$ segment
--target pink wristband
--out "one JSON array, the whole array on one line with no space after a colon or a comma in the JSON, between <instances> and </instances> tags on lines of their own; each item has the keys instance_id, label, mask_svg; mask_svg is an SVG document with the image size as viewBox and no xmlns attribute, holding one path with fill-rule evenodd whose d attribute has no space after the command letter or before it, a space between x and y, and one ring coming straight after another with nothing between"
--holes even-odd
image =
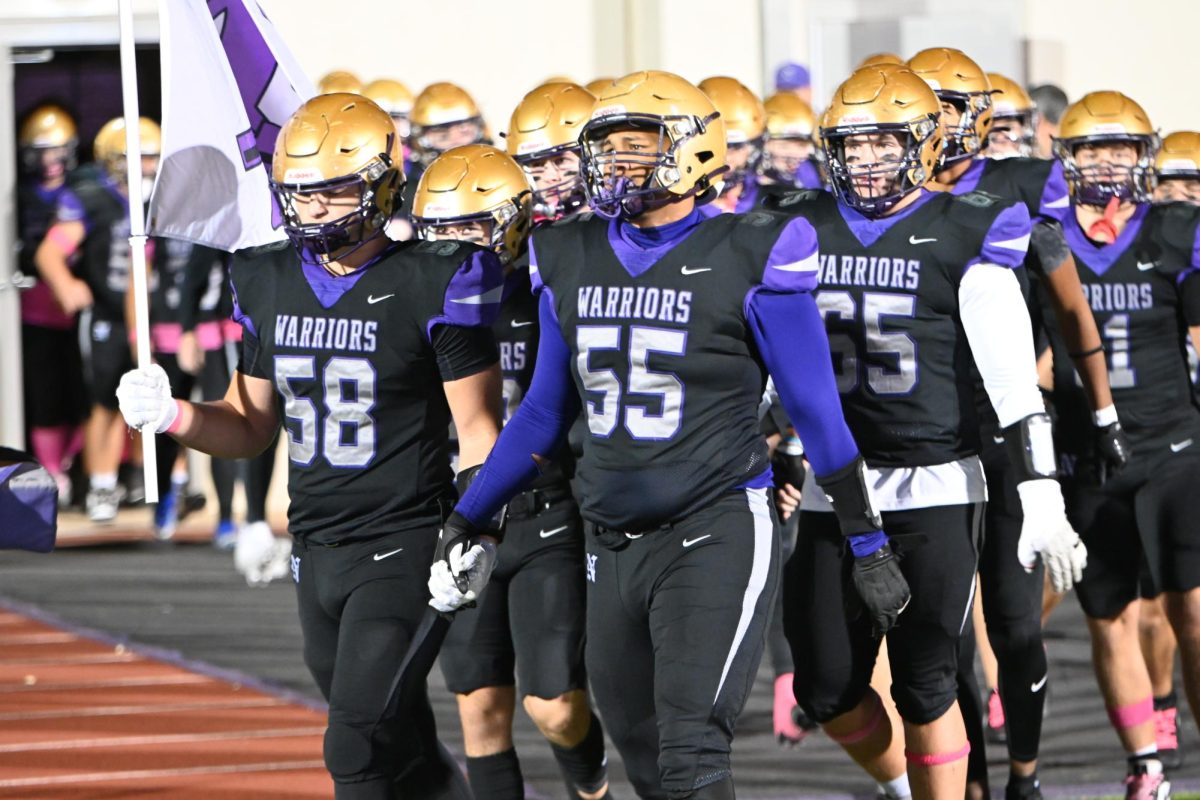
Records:
<instances>
[{"instance_id":1,"label":"pink wristband","mask_svg":"<svg viewBox=\"0 0 1200 800\"><path fill-rule=\"evenodd\" d=\"M176 410L175 417L163 433L174 434L181 428L183 423L182 418L182 413L183 407L181 402L177 399L173 399Z\"/></svg>"}]
</instances>

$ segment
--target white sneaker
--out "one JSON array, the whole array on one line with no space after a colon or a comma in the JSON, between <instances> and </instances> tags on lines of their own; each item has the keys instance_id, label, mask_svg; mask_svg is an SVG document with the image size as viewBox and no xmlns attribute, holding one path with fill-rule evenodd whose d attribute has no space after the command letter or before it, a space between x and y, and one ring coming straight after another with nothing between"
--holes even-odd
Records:
<instances>
[{"instance_id":1,"label":"white sneaker","mask_svg":"<svg viewBox=\"0 0 1200 800\"><path fill-rule=\"evenodd\" d=\"M117 515L120 503L124 496L123 490L119 487L112 489L106 489L90 488L86 498L86 508L90 521L98 523L105 523L112 522Z\"/></svg>"},{"instance_id":2,"label":"white sneaker","mask_svg":"<svg viewBox=\"0 0 1200 800\"><path fill-rule=\"evenodd\" d=\"M234 562L236 570L243 575L250 586L266 585L272 581L287 577L290 573L290 562L291 544L288 539L277 538L264 520L244 525L239 531L234 549Z\"/></svg>"}]
</instances>

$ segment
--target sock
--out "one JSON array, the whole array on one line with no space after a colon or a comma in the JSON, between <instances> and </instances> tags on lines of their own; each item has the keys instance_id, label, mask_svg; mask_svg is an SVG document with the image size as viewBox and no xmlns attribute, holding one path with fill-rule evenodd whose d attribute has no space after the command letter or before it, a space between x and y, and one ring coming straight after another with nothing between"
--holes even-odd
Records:
<instances>
[{"instance_id":1,"label":"sock","mask_svg":"<svg viewBox=\"0 0 1200 800\"><path fill-rule=\"evenodd\" d=\"M1163 773L1163 766L1158 754L1156 744L1151 744L1132 753L1127 758L1129 774L1139 774L1143 772L1150 775L1157 775Z\"/></svg>"},{"instance_id":2,"label":"sock","mask_svg":"<svg viewBox=\"0 0 1200 800\"><path fill-rule=\"evenodd\" d=\"M1161 711L1177 707L1177 695L1173 688L1167 695L1153 698L1153 706L1155 711Z\"/></svg>"},{"instance_id":3,"label":"sock","mask_svg":"<svg viewBox=\"0 0 1200 800\"><path fill-rule=\"evenodd\" d=\"M117 473L98 473L93 475L89 479L91 488L97 490L114 490L117 486Z\"/></svg>"},{"instance_id":4,"label":"sock","mask_svg":"<svg viewBox=\"0 0 1200 800\"><path fill-rule=\"evenodd\" d=\"M476 800L519 800L524 797L524 786L520 765L515 749L511 748L503 752L481 757L466 757L468 779Z\"/></svg>"},{"instance_id":5,"label":"sock","mask_svg":"<svg viewBox=\"0 0 1200 800\"><path fill-rule=\"evenodd\" d=\"M588 731L583 740L573 748L563 748L557 745L550 744L569 792L573 794L580 790L589 794L598 791L607 781L607 762L602 725L598 717L592 712Z\"/></svg>"},{"instance_id":6,"label":"sock","mask_svg":"<svg viewBox=\"0 0 1200 800\"><path fill-rule=\"evenodd\" d=\"M1005 796L1006 800L1019 800L1037 792L1040 788L1040 782L1036 773L1029 776L1021 776L1010 773L1006 789Z\"/></svg>"},{"instance_id":7,"label":"sock","mask_svg":"<svg viewBox=\"0 0 1200 800\"><path fill-rule=\"evenodd\" d=\"M881 782L877 784L880 793L885 795L891 800L900 800L911 797L911 791L908 777L906 772L901 775L889 781Z\"/></svg>"},{"instance_id":8,"label":"sock","mask_svg":"<svg viewBox=\"0 0 1200 800\"><path fill-rule=\"evenodd\" d=\"M38 462L53 476L57 476L63 473L67 458L68 443L72 433L70 426L53 426L31 428L30 437L33 453Z\"/></svg>"}]
</instances>

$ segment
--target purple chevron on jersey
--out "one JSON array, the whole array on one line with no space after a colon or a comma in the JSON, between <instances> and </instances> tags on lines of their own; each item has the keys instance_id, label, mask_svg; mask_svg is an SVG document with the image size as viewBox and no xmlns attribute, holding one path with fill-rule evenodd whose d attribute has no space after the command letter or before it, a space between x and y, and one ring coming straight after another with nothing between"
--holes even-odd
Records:
<instances>
[{"instance_id":1,"label":"purple chevron on jersey","mask_svg":"<svg viewBox=\"0 0 1200 800\"><path fill-rule=\"evenodd\" d=\"M979 255L968 262L963 269L964 273L976 264L986 263L1015 269L1023 265L1029 245L1031 230L1031 222L1027 207L1022 203L1015 203L1000 212L995 219L984 238Z\"/></svg>"},{"instance_id":2,"label":"purple chevron on jersey","mask_svg":"<svg viewBox=\"0 0 1200 800\"><path fill-rule=\"evenodd\" d=\"M466 327L491 326L499 313L505 288L505 279L502 264L493 252L485 250L476 250L463 262L447 284L442 313L430 319L426 326L426 333L430 336L435 325L444 324Z\"/></svg>"},{"instance_id":3,"label":"purple chevron on jersey","mask_svg":"<svg viewBox=\"0 0 1200 800\"><path fill-rule=\"evenodd\" d=\"M787 224L771 249L764 271L762 283L765 288L779 292L800 292L813 290L817 285L819 257L816 233L809 222L801 217L793 217Z\"/></svg>"},{"instance_id":4,"label":"purple chevron on jersey","mask_svg":"<svg viewBox=\"0 0 1200 800\"><path fill-rule=\"evenodd\" d=\"M1061 161L1055 160L1047 177L1039 203L1038 216L1062 222L1071 212L1071 205L1068 187L1065 179Z\"/></svg>"},{"instance_id":5,"label":"purple chevron on jersey","mask_svg":"<svg viewBox=\"0 0 1200 800\"><path fill-rule=\"evenodd\" d=\"M961 195L969 193L976 189L982 177L989 162L985 159L974 159L968 168L951 187L950 192L955 195Z\"/></svg>"},{"instance_id":6,"label":"purple chevron on jersey","mask_svg":"<svg viewBox=\"0 0 1200 800\"><path fill-rule=\"evenodd\" d=\"M254 323L246 313L241 308L237 293L236 285L233 280L232 271L229 278L229 285L232 302L232 310L230 316L232 320L238 323L252 336L257 338L258 336Z\"/></svg>"},{"instance_id":7,"label":"purple chevron on jersey","mask_svg":"<svg viewBox=\"0 0 1200 800\"><path fill-rule=\"evenodd\" d=\"M1066 241L1077 260L1082 260L1091 271L1098 275L1102 275L1125 253L1135 240L1150 208L1149 204L1139 204L1136 210L1114 242L1107 245L1096 244L1090 240L1080 226L1074 214L1068 219L1064 221L1063 228Z\"/></svg>"},{"instance_id":8,"label":"purple chevron on jersey","mask_svg":"<svg viewBox=\"0 0 1200 800\"><path fill-rule=\"evenodd\" d=\"M917 198L913 203L897 213L878 218L867 217L844 203L838 202L838 209L850 230L858 241L865 247L870 247L895 224L913 213L938 193L927 190L921 190Z\"/></svg>"}]
</instances>

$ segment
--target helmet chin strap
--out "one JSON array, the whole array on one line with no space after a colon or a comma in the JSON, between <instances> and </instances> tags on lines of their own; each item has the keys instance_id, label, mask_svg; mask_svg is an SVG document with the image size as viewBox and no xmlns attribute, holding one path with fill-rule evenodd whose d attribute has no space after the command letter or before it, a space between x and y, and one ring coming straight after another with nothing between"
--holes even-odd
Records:
<instances>
[{"instance_id":1,"label":"helmet chin strap","mask_svg":"<svg viewBox=\"0 0 1200 800\"><path fill-rule=\"evenodd\" d=\"M1094 241L1109 244L1115 241L1118 236L1118 231L1114 221L1120 205L1120 198L1114 195L1109 200L1104 210L1102 218L1093 223L1089 228L1087 233L1088 237Z\"/></svg>"}]
</instances>

